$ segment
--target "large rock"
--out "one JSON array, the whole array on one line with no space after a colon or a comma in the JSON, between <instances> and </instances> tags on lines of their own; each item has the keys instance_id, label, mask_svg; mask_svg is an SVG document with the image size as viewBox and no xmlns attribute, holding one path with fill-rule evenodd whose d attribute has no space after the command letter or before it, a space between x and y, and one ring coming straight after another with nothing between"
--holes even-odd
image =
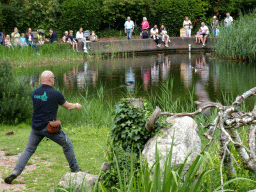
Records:
<instances>
[{"instance_id":1,"label":"large rock","mask_svg":"<svg viewBox=\"0 0 256 192\"><path fill-rule=\"evenodd\" d=\"M188 159L188 163L192 162L201 151L201 141L198 135L198 130L196 122L190 117L184 116L186 117L173 118L175 117L170 117L166 120L169 125L165 128L161 129L161 133L151 138L146 144L144 148L142 153L144 157L148 162L150 167L154 164L155 160L155 146L157 142L158 151L163 155L160 155L160 160L161 166L164 165L164 161L168 155L171 148L172 140L173 135L175 130L174 140L174 144L172 154L172 165L176 160L176 165L182 164L186 157L189 152L192 152ZM188 165L187 167L186 169L188 169Z\"/></svg>"},{"instance_id":2,"label":"large rock","mask_svg":"<svg viewBox=\"0 0 256 192\"><path fill-rule=\"evenodd\" d=\"M98 177L98 175L94 175L87 173L89 172L84 172L70 173L68 172L63 176L58 184L59 185L66 188L70 186L71 186L74 188L79 190L80 189L85 188L89 191L91 191L91 189L94 185Z\"/></svg>"}]
</instances>

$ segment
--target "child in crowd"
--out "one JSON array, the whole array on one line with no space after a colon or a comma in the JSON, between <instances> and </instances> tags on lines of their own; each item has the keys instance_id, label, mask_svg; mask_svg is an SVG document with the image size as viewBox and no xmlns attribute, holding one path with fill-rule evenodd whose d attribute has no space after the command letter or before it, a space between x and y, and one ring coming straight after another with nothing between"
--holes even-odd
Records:
<instances>
[{"instance_id":1,"label":"child in crowd","mask_svg":"<svg viewBox=\"0 0 256 192\"><path fill-rule=\"evenodd\" d=\"M149 35L147 29L144 29L142 32L142 33L141 37L142 35L142 39L148 39L149 37Z\"/></svg>"},{"instance_id":2,"label":"child in crowd","mask_svg":"<svg viewBox=\"0 0 256 192\"><path fill-rule=\"evenodd\" d=\"M70 30L68 35L67 38L67 42L71 45L72 45L74 52L75 50L76 48L76 51L78 51L77 42L73 35L73 31L71 30Z\"/></svg>"},{"instance_id":3,"label":"child in crowd","mask_svg":"<svg viewBox=\"0 0 256 192\"><path fill-rule=\"evenodd\" d=\"M37 42L41 45L42 45L46 42L43 40L43 36L41 34L39 37L39 42Z\"/></svg>"},{"instance_id":4,"label":"child in crowd","mask_svg":"<svg viewBox=\"0 0 256 192\"><path fill-rule=\"evenodd\" d=\"M199 43L200 43L201 35L202 37L202 31L200 27L199 30L195 36L196 38L196 44Z\"/></svg>"},{"instance_id":5,"label":"child in crowd","mask_svg":"<svg viewBox=\"0 0 256 192\"><path fill-rule=\"evenodd\" d=\"M10 39L10 35L7 35L5 39L5 46L10 47L12 46Z\"/></svg>"},{"instance_id":6,"label":"child in crowd","mask_svg":"<svg viewBox=\"0 0 256 192\"><path fill-rule=\"evenodd\" d=\"M160 47L161 45L161 41L162 41L158 34L157 30L155 29L157 28L153 28L152 32L151 33L153 38L157 45L157 47Z\"/></svg>"},{"instance_id":7,"label":"child in crowd","mask_svg":"<svg viewBox=\"0 0 256 192\"><path fill-rule=\"evenodd\" d=\"M26 42L25 34L23 33L22 32L20 39L20 43L21 47L28 46Z\"/></svg>"},{"instance_id":8,"label":"child in crowd","mask_svg":"<svg viewBox=\"0 0 256 192\"><path fill-rule=\"evenodd\" d=\"M90 41L95 42L97 42L98 38L97 40L97 34L96 36L95 31L92 31L92 35L90 37Z\"/></svg>"},{"instance_id":9,"label":"child in crowd","mask_svg":"<svg viewBox=\"0 0 256 192\"><path fill-rule=\"evenodd\" d=\"M170 42L169 35L168 36L166 28L167 27L163 26L161 28L161 33L160 33L162 37L162 41L165 43L165 47L168 47L168 42Z\"/></svg>"},{"instance_id":10,"label":"child in crowd","mask_svg":"<svg viewBox=\"0 0 256 192\"><path fill-rule=\"evenodd\" d=\"M217 28L216 31L216 38L218 36L220 31L219 32L219 28Z\"/></svg>"},{"instance_id":11,"label":"child in crowd","mask_svg":"<svg viewBox=\"0 0 256 192\"><path fill-rule=\"evenodd\" d=\"M68 42L68 31L65 31L64 34L63 38L63 42Z\"/></svg>"}]
</instances>

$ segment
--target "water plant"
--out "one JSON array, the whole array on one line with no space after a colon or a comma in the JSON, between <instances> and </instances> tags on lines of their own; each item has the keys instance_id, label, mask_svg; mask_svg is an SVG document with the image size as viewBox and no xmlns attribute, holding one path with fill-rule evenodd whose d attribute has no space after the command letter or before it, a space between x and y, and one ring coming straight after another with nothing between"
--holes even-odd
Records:
<instances>
[{"instance_id":1,"label":"water plant","mask_svg":"<svg viewBox=\"0 0 256 192\"><path fill-rule=\"evenodd\" d=\"M256 60L256 32L252 26L256 26L256 10L244 16L241 12L238 19L234 21L234 23L227 27L226 27L222 25L220 29L220 33L217 41L215 46L215 50L216 52L219 56L231 59L238 60L248 60L252 61Z\"/></svg>"}]
</instances>

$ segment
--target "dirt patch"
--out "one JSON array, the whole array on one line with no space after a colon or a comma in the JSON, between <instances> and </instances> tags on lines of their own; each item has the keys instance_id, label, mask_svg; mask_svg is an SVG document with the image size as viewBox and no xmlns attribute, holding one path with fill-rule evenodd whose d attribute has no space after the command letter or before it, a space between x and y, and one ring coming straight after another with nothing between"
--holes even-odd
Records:
<instances>
[{"instance_id":1,"label":"dirt patch","mask_svg":"<svg viewBox=\"0 0 256 192\"><path fill-rule=\"evenodd\" d=\"M15 179L18 183L10 184L12 185L6 184L5 185L4 181L2 173L4 173L4 175L9 174L10 174L13 169L15 166L19 156L20 156L21 152L17 155L10 156L6 156L4 151L0 151L0 192L19 191L28 191L26 188L26 184L22 184L20 183L24 182L24 177L23 179L22 175L30 173L34 170L38 168L38 166L36 166L36 163L43 163L47 166L49 166L53 163L46 161L40 161L38 157L33 157L29 160L33 163L31 165L27 165L21 175ZM35 178L35 181L37 181L37 178Z\"/></svg>"}]
</instances>

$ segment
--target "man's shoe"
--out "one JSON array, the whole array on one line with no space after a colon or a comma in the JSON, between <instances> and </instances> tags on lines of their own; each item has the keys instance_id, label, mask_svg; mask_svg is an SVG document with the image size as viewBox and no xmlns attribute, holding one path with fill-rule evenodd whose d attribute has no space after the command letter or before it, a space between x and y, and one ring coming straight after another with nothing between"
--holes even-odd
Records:
<instances>
[{"instance_id":1,"label":"man's shoe","mask_svg":"<svg viewBox=\"0 0 256 192\"><path fill-rule=\"evenodd\" d=\"M88 53L88 52L85 48L84 53Z\"/></svg>"},{"instance_id":2,"label":"man's shoe","mask_svg":"<svg viewBox=\"0 0 256 192\"><path fill-rule=\"evenodd\" d=\"M15 171L14 171L4 179L5 183L9 184L13 183L11 182L18 177L18 173Z\"/></svg>"}]
</instances>

